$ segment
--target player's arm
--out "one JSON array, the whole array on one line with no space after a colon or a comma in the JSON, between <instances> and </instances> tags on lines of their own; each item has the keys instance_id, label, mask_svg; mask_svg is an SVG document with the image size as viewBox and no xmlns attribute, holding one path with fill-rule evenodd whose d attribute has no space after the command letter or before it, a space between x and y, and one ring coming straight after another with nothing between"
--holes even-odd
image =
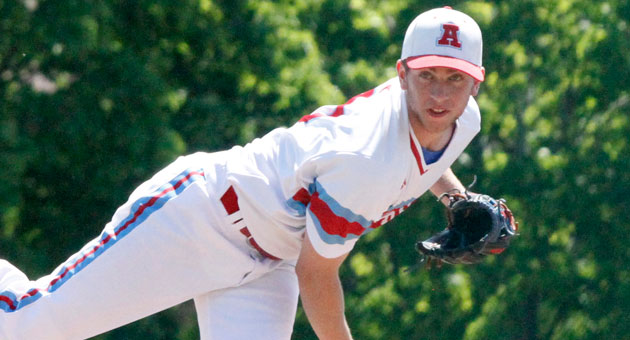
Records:
<instances>
[{"instance_id":1,"label":"player's arm","mask_svg":"<svg viewBox=\"0 0 630 340\"><path fill-rule=\"evenodd\" d=\"M466 189L455 175L451 169L452 168L448 168L442 175L438 180L430 189L431 192L437 197L439 197L443 193L456 189L463 193ZM442 200L442 204L449 205L449 199L445 196Z\"/></svg>"},{"instance_id":2,"label":"player's arm","mask_svg":"<svg viewBox=\"0 0 630 340\"><path fill-rule=\"evenodd\" d=\"M344 299L342 286L338 275L339 269L348 254L332 259L323 257L315 251L306 232L299 258L296 267L296 271L298 279L302 304L311 325L320 340L343 340L352 339L344 314Z\"/></svg>"}]
</instances>

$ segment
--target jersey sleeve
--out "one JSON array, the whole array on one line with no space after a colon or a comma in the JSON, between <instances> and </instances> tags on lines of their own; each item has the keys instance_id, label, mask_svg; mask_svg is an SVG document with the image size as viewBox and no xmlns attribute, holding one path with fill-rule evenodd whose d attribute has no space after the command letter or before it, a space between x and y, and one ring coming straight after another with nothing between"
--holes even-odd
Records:
<instances>
[{"instance_id":1,"label":"jersey sleeve","mask_svg":"<svg viewBox=\"0 0 630 340\"><path fill-rule=\"evenodd\" d=\"M321 255L328 258L335 258L351 251L358 239L363 235L377 227L375 223L386 209L382 192L377 185L369 185L374 182L373 174L365 170L375 168L367 166L368 161L360 159L347 159L341 162L337 159L323 162L328 163L318 167L326 167L309 187L310 198L306 208L306 231L316 251ZM329 163L343 164L344 166L337 166ZM341 158L356 158L349 156L345 156ZM360 168L365 171L360 173Z\"/></svg>"},{"instance_id":2,"label":"jersey sleeve","mask_svg":"<svg viewBox=\"0 0 630 340\"><path fill-rule=\"evenodd\" d=\"M359 237L361 236L369 225L366 219L343 206L327 193L325 189L319 185L316 185L317 189L312 196L307 210L306 221L306 230L313 245L317 252L321 255L328 258L335 258L351 251Z\"/></svg>"}]
</instances>

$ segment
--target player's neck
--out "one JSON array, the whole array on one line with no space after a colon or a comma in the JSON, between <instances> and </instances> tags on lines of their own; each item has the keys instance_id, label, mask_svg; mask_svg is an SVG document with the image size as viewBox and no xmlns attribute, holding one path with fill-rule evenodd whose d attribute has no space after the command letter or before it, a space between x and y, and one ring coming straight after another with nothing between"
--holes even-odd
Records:
<instances>
[{"instance_id":1,"label":"player's neck","mask_svg":"<svg viewBox=\"0 0 630 340\"><path fill-rule=\"evenodd\" d=\"M455 130L456 124L453 123L452 128L437 132L435 131L431 131L423 127L422 124L414 124L413 119L410 126L416 138L422 147L431 151L436 151L443 150L449 143L453 135Z\"/></svg>"}]
</instances>

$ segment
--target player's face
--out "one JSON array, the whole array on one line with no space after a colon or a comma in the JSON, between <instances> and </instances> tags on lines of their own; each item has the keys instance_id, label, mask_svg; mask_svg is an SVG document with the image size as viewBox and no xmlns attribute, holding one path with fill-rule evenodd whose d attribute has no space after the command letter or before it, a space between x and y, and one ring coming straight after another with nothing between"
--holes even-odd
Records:
<instances>
[{"instance_id":1,"label":"player's face","mask_svg":"<svg viewBox=\"0 0 630 340\"><path fill-rule=\"evenodd\" d=\"M406 69L400 64L398 70L402 89L405 90L410 122L416 135L433 136L438 137L448 134L447 142L453 127L454 122L461 116L470 98L478 93L479 83L470 76L458 70L442 67L415 69ZM439 147L444 147L439 142Z\"/></svg>"}]
</instances>

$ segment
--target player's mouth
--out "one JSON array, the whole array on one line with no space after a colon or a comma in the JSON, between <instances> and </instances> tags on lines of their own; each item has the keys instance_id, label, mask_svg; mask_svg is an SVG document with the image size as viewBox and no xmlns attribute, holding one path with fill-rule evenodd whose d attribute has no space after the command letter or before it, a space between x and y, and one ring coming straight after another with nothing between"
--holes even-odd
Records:
<instances>
[{"instance_id":1,"label":"player's mouth","mask_svg":"<svg viewBox=\"0 0 630 340\"><path fill-rule=\"evenodd\" d=\"M449 110L442 108L431 108L427 110L427 111L431 117L438 118L442 117L448 114Z\"/></svg>"}]
</instances>

